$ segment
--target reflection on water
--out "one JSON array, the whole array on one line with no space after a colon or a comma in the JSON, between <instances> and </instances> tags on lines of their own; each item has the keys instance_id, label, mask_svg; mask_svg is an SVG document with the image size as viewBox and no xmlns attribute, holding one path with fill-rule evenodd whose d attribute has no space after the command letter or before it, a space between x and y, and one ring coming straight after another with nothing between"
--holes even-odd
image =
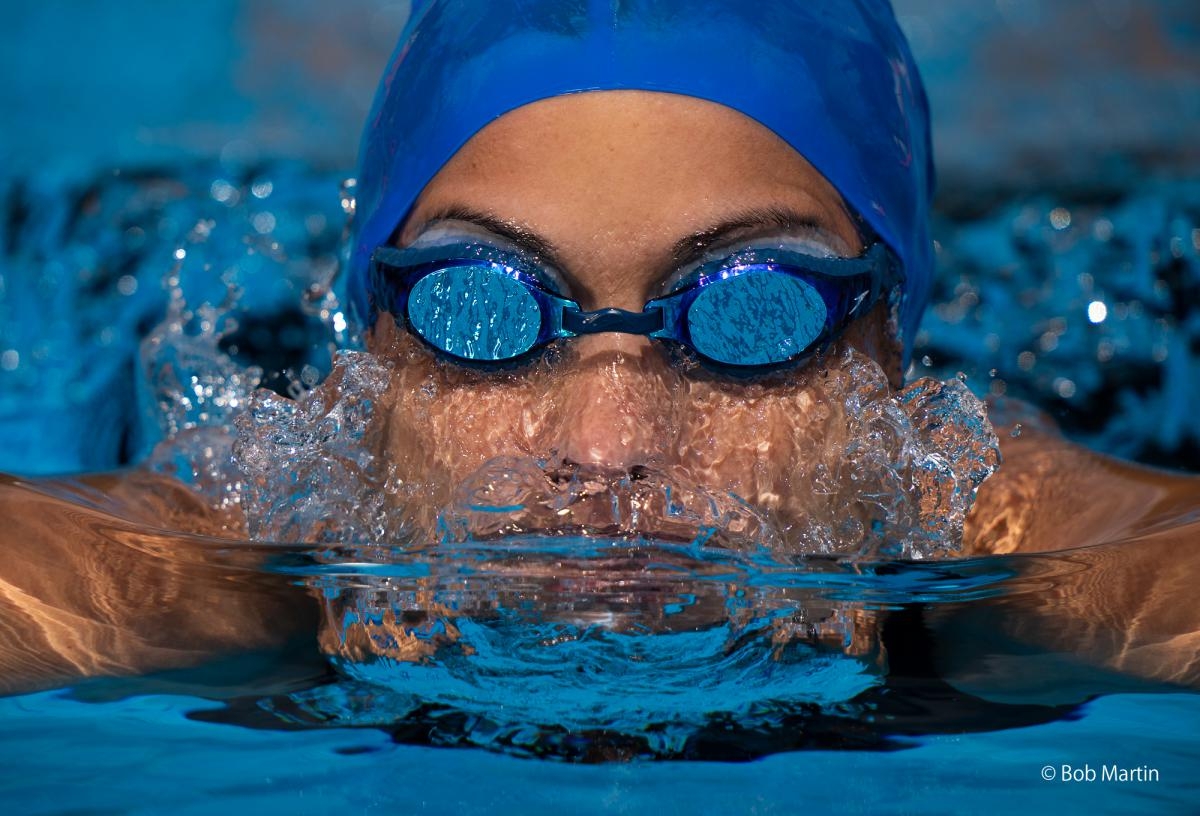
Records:
<instances>
[{"instance_id":1,"label":"reflection on water","mask_svg":"<svg viewBox=\"0 0 1200 816\"><path fill-rule=\"evenodd\" d=\"M158 669L141 679L95 681L76 692L91 700L168 691L225 700L223 707L194 714L201 719L266 729L378 727L400 742L447 746L477 746L509 753L584 761L642 758L744 759L797 748L890 749L906 747L916 735L1010 728L1070 716L1074 705L1098 693L1154 687L1087 669L1071 655L1039 655L1042 684L1004 664L1031 656L1025 643L1003 643L997 626L1055 626L1069 639L1071 622L1056 620L1045 598L1093 597L1126 543L1065 554L933 562L848 562L812 556L787 564L742 551L646 540L551 537L475 541L366 562L359 547L261 545L211 538L169 535L117 516L146 517L145 507L122 507L82 486L51 496L15 482L0 486L0 502L42 503L38 525L53 527L61 538L95 540L94 559L68 565L81 579L63 590L81 596L94 621L71 615L71 642L53 637L64 630L51 605L19 631L26 672L24 687L56 682L79 670L123 675ZM132 593L143 599L124 619L108 613ZM250 649L265 657L214 661L220 654ZM18 550L9 555L17 563L47 555ZM1097 646L1079 638L1080 652Z\"/></svg>"},{"instance_id":2,"label":"reflection on water","mask_svg":"<svg viewBox=\"0 0 1200 816\"><path fill-rule=\"evenodd\" d=\"M718 719L750 729L796 707L836 706L880 681L880 657L869 613L855 604L831 601L813 586L778 584L748 561L698 552L689 546L655 546L603 539L554 539L504 541L487 548L447 549L418 561L420 569L406 577L388 565L380 571L326 566L317 582L324 600L322 645L355 691L320 691L301 705L338 721L385 725L397 717L451 715L469 726L456 739L479 744L533 745L558 733L623 735L646 742L649 753L678 754L692 734Z\"/></svg>"},{"instance_id":3,"label":"reflection on water","mask_svg":"<svg viewBox=\"0 0 1200 816\"><path fill-rule=\"evenodd\" d=\"M315 626L315 615L296 600L301 595L285 581L259 569L265 549L246 542L223 541L164 530L159 524L171 525L172 516L186 511L189 498L183 489L128 504L87 483L34 486L6 478L0 480L0 516L5 522L5 564L0 583L0 618L6 631L0 654L0 692L60 684L85 676L136 674L150 669L192 666L227 651L271 647L299 630Z\"/></svg>"}]
</instances>

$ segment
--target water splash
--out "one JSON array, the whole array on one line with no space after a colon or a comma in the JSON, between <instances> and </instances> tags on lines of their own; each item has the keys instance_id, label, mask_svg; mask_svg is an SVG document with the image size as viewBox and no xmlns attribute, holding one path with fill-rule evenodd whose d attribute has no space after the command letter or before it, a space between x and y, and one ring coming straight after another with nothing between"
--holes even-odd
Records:
<instances>
[{"instance_id":1,"label":"water splash","mask_svg":"<svg viewBox=\"0 0 1200 816\"><path fill-rule=\"evenodd\" d=\"M146 392L152 403L143 410L157 424L163 436L169 438L198 428L227 427L262 381L263 371L259 366L240 366L220 349L222 341L237 330L238 324L232 310L241 295L235 286L228 285L225 299L216 307L206 302L193 311L187 307L177 269L163 281L170 293L166 316L142 342L139 355Z\"/></svg>"},{"instance_id":2,"label":"water splash","mask_svg":"<svg viewBox=\"0 0 1200 816\"><path fill-rule=\"evenodd\" d=\"M831 436L841 442L818 450L819 459L797 462L793 485L811 484L812 494L822 500L809 502L803 515L784 535L789 551L873 558L877 557L920 559L952 554L960 548L964 522L979 486L999 465L998 441L979 399L959 380L920 379L893 394L882 369L871 359L849 349L830 365L823 396L841 416L840 425Z\"/></svg>"},{"instance_id":3,"label":"water splash","mask_svg":"<svg viewBox=\"0 0 1200 816\"><path fill-rule=\"evenodd\" d=\"M780 548L779 534L768 517L733 494L711 490L650 468L638 467L629 472L574 465L546 466L530 458L502 457L489 461L459 486L451 503L438 515L443 540L458 543L534 533L545 535L621 536L683 542L726 549Z\"/></svg>"},{"instance_id":4,"label":"water splash","mask_svg":"<svg viewBox=\"0 0 1200 816\"><path fill-rule=\"evenodd\" d=\"M141 343L139 393L144 422L156 428L166 441L156 447L145 464L150 469L173 476L207 498L216 512L237 518L243 502L242 482L230 456L232 440L231 421L248 403L264 376L261 367L240 365L221 350L221 342L237 329L237 321L232 312L241 294L235 286L227 284L226 298L217 307L205 302L195 310L189 309L180 282L180 264L187 251L180 249L177 254L177 266L163 279L170 296L166 316Z\"/></svg>"},{"instance_id":5,"label":"water splash","mask_svg":"<svg viewBox=\"0 0 1200 816\"><path fill-rule=\"evenodd\" d=\"M754 507L734 494L709 488L681 474L647 467L621 473L524 456L491 460L459 484L450 502L433 513L428 503L439 487L400 472L384 451L386 413L378 410L392 378L386 365L367 353L341 353L330 380L295 401L259 391L238 421L232 461L244 478L248 527L254 538L416 549L504 536L581 534L692 542L698 545L768 554L781 558L818 554L863 558L892 557L919 559L955 552L977 487L998 465L997 441L981 404L960 381L920 380L893 394L879 365L855 352L827 363L823 396L843 427L835 443L794 465L791 484L810 493L799 514L791 516Z\"/></svg>"},{"instance_id":6,"label":"water splash","mask_svg":"<svg viewBox=\"0 0 1200 816\"><path fill-rule=\"evenodd\" d=\"M404 539L409 520L396 510L394 499L404 494L404 485L394 476L394 469L379 457L379 423L373 423L376 404L387 389L390 376L388 369L368 353L344 351L338 355L333 376L323 385L294 401L260 389L236 421L237 438L230 459L244 477L247 526L252 539L277 541L358 544Z\"/></svg>"}]
</instances>

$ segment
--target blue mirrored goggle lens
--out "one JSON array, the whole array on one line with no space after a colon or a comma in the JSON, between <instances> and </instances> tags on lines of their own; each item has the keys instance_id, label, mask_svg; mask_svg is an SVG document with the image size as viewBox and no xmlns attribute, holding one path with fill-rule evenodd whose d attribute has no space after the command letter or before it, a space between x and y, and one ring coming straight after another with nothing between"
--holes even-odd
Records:
<instances>
[{"instance_id":1,"label":"blue mirrored goggle lens","mask_svg":"<svg viewBox=\"0 0 1200 816\"><path fill-rule=\"evenodd\" d=\"M473 264L449 267L434 271L417 281L409 293L407 310L410 326L426 341L436 348L461 359L483 362L509 360L528 352L535 345L541 328L542 309L529 289L519 281L486 265Z\"/></svg>"},{"instance_id":2,"label":"blue mirrored goggle lens","mask_svg":"<svg viewBox=\"0 0 1200 816\"><path fill-rule=\"evenodd\" d=\"M827 322L827 307L819 292L810 284L798 278L768 270L747 272L707 284L692 303L686 318L692 344L699 353L719 363L736 366L756 366L782 363L806 350L821 334Z\"/></svg>"}]
</instances>

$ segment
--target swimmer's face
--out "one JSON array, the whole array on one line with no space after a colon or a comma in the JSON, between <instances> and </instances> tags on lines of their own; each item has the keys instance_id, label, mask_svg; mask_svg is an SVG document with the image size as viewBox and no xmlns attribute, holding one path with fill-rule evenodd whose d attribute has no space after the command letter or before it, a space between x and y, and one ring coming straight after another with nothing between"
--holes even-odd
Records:
<instances>
[{"instance_id":1,"label":"swimmer's face","mask_svg":"<svg viewBox=\"0 0 1200 816\"><path fill-rule=\"evenodd\" d=\"M460 150L427 186L398 234L397 245L455 235L467 240L537 243L541 259L561 277L584 309L615 307L638 312L680 266L700 254L796 240L844 255L858 255L863 248L852 218L837 192L800 155L767 129L728 108L688 97L642 92L603 92L554 98L520 108L492 123ZM610 333L580 337L525 368L498 373L466 369L436 357L389 318L379 319L368 340L372 351L397 363L388 399L386 451L407 483L425 485L434 504L489 458L513 455L624 471L643 466L685 476L691 483L734 492L754 504L787 513L789 498L814 492L796 483L796 462L811 461L828 445L836 421L821 394L831 374L820 359L754 383L720 378L702 368L685 371L675 366L660 345L642 336ZM894 386L900 380L899 351L882 305L851 326L826 357L835 360L847 344L879 361Z\"/></svg>"}]
</instances>

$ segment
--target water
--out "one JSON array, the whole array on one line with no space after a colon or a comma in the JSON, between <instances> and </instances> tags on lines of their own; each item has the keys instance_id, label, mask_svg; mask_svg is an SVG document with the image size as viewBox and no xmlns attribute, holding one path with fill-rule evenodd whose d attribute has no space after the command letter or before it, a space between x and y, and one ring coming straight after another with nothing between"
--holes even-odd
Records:
<instances>
[{"instance_id":1,"label":"water","mask_svg":"<svg viewBox=\"0 0 1200 816\"><path fill-rule=\"evenodd\" d=\"M1100 671L1078 652L1113 650L1121 633L1167 634L1167 618L1110 619L1095 633L1050 609L1060 600L1093 598L1105 609L1146 592L1119 582L1141 552L1172 566L1185 553L1141 538L1058 555L904 563L867 553L856 563L775 546L762 551L729 534L648 542L629 515L616 514L617 534L548 543L543 518L525 519L504 548L448 495L434 509L464 522L439 551L404 518L405 486L354 455L354 428L368 441L370 376L348 388L337 434L312 436L329 419L313 400L286 404L254 389L296 396L315 387L346 338L323 288L333 270L344 216L334 192L340 177L299 164L259 163L252 155L328 155L347 167L372 86L411 4L362 0L353 14L317 3L243 4L227 1L192 5L186 24L135 4L94 10L50 4L8 9L6 108L21 125L0 132L9 173L0 188L0 471L40 475L105 470L142 460L165 435L175 435L154 464L191 485L161 498L102 495L92 485L60 486L53 502L1 481L0 500L35 510L24 532L5 519L5 563L69 566L56 588L93 606L51 631L57 645L86 647L60 666L44 641L2 666L38 675L0 700L0 808L7 812L388 812L877 813L1196 812L1198 696ZM1031 399L1077 441L1139 461L1199 470L1195 305L1200 246L1196 168L1195 3L951 4L896 3L931 87L941 173L940 278L909 377L951 382L961 370L975 393ZM513 485L541 513L563 496L641 501L647 482L561 471L521 461ZM1061 783L1062 765L1098 770L1110 762L1159 770L1156 783ZM299 500L290 500L269 460L294 446ZM2 644L20 646L22 634L5 584ZM326 510L358 533L345 545L316 522ZM85 564L64 559L62 545L85 537L95 543ZM201 512L218 514L208 537L178 535ZM95 170L111 162L172 162L156 171ZM380 488L363 504L341 501L362 479ZM248 535L315 542L300 547L247 542ZM77 683L81 669L136 675ZM1025 626L1045 639L1033 650L1012 635ZM74 110L87 127L63 127L58 108ZM492 491L496 474L484 468L470 485ZM1155 521L1167 530L1190 522L1171 514ZM53 166L87 168L64 178ZM223 160L189 164L196 152ZM782 648L766 632L789 632Z\"/></svg>"},{"instance_id":2,"label":"water","mask_svg":"<svg viewBox=\"0 0 1200 816\"><path fill-rule=\"evenodd\" d=\"M83 505L63 520L36 514L66 537L87 536L104 555L92 569L119 568L128 556L164 560L176 590L148 600L136 648L156 639L149 622L198 648L177 667L131 678L99 679L0 700L0 798L31 814L84 810L136 812L278 809L320 813L332 808L520 813L572 807L582 812L794 812L798 800L820 812L1017 812L1032 807L1187 812L1197 794L1194 729L1200 697L1091 670L1080 671L1070 654L1033 655L1019 644L987 647L988 656L965 674L938 654L969 657L979 621L958 632L945 616L964 611L1035 621L1044 595L1095 585L1114 546L1076 552L1071 558L1032 556L920 563L811 561L802 568L749 563L737 552L703 558L685 544L659 547L612 540L517 542L467 547L415 563L362 563L326 547L234 544L217 538L169 538ZM206 632L205 618L230 605L247 622L250 598L275 634L235 658L203 659L219 627ZM1157 770L1157 783L1045 782L1042 771L1113 765ZM312 638L315 604L340 606L354 621L327 615L319 643ZM359 625L407 633L412 650L399 639L355 638ZM47 503L52 499L6 484L0 498ZM871 614L887 618L877 640L856 638ZM605 570L588 569L585 561L603 557Z\"/></svg>"},{"instance_id":3,"label":"water","mask_svg":"<svg viewBox=\"0 0 1200 816\"><path fill-rule=\"evenodd\" d=\"M293 402L264 391L241 398L249 408L238 417L228 463L234 473L204 486L219 507L241 501L250 538L287 541L335 541L345 545L425 546L440 537L458 540L542 531L632 535L665 534L741 549L764 548L777 554L882 554L920 559L956 549L975 489L998 465L997 443L979 402L962 383L920 380L893 396L880 367L851 351L812 374L824 381L820 396L831 409L830 420L809 431L824 436L823 455L795 462L789 479L811 491L800 512L787 521L755 508L734 494L707 489L688 474L641 467L634 474L558 464L547 458L508 456L489 461L466 477L433 521L423 520L441 486L401 472L380 448L386 417L373 415L373 405L386 403L391 369L409 365L354 352L340 354L329 381ZM202 434L155 457L195 480L207 465L200 461L179 467L180 456L205 461L227 432L218 439ZM247 496L230 499L243 485Z\"/></svg>"},{"instance_id":4,"label":"water","mask_svg":"<svg viewBox=\"0 0 1200 816\"><path fill-rule=\"evenodd\" d=\"M52 693L0 702L9 740L0 751L9 771L3 791L7 800L24 802L26 814L60 812L59 803L71 800L98 811L209 813L217 800L233 813L275 808L310 814L342 809L354 812L507 813L600 812L684 814L708 811L794 814L801 807L814 812L946 814L971 810L1005 814L1050 808L1070 812L1188 812L1197 791L1187 777L1194 764L1189 723L1200 713L1194 696L1109 696L1088 705L1083 718L971 736L951 735L913 739L906 750L883 752L809 751L775 755L753 763L662 763L579 765L522 760L505 755L395 745L386 733L371 730L279 731L240 729L198 721L190 714L220 705L168 691L99 705ZM1152 762L1172 757L1175 779L1161 784L1066 784L1042 781L1039 770L1048 763L1098 766L1107 752L1094 746L1113 744ZM66 741L74 745L72 762L89 770L61 781L60 747ZM1155 731L1154 742L1137 736L1143 729ZM43 780L56 777L60 780L50 791ZM83 722L89 738L79 739Z\"/></svg>"},{"instance_id":5,"label":"water","mask_svg":"<svg viewBox=\"0 0 1200 816\"><path fill-rule=\"evenodd\" d=\"M92 264L108 286L78 314L101 325L113 315L152 314L123 405L140 418L111 462L161 438L139 490L103 494L91 483L0 483L0 506L21 507L27 528L10 531L9 566L61 560L71 576L57 584L99 613L9 630L14 680L0 706L1 799L27 812L245 809L535 811L571 805L584 812L832 809L868 812L1009 812L1047 807L1186 811L1196 800L1195 695L1095 667L1114 661L1120 642L1047 608L1046 597L1123 604L1113 567L1154 546L1153 535L1060 555L951 560L974 489L996 464L995 437L971 391L954 375L923 378L892 394L876 366L852 354L831 356L821 366L832 446L824 461L799 462L793 480L823 486L785 515L706 489L698 475L654 466L626 474L573 468L536 456L487 461L431 503L426 485L391 468L380 446L380 403L397 384L396 368L353 347L329 285L341 211L334 177L312 178L294 168L194 178L199 204L180 199L154 250L139 249L121 268ZM1041 769L1113 764L1157 769L1157 783L1044 782ZM937 309L922 354L946 349L975 326ZM1085 344L1078 353L1100 384L1062 368L1081 388L1096 389L1129 369L1095 365ZM69 362L95 373L95 388L122 393L102 357ZM1160 318L1124 311L1134 361L1140 332ZM954 290L952 303L1005 295L992 283ZM1031 257L1055 257L1052 201L1040 210L1050 237ZM155 499L159 474L181 477L187 486ZM78 539L95 542L84 564L63 556ZM10 276L2 307L14 309L25 279ZM1000 237L1012 231L1004 213L977 228ZM27 361L47 337L12 338ZM1115 429L1129 417L1118 407L1092 421ZM1028 308L1054 308L1062 293L1047 291ZM65 344L45 346L42 359L69 360ZM133 676L74 682L79 671ZM288 343L273 344L284 324L302 328ZM1018 635L1032 631L1048 646L1033 649ZM1193 522L1183 516L1157 520L1164 529ZM18 363L5 386L34 373ZM1149 230L1131 216L1113 229ZM310 220L313 199L322 202L325 221ZM44 268L61 282L73 265ZM104 297L128 307L105 313Z\"/></svg>"}]
</instances>

